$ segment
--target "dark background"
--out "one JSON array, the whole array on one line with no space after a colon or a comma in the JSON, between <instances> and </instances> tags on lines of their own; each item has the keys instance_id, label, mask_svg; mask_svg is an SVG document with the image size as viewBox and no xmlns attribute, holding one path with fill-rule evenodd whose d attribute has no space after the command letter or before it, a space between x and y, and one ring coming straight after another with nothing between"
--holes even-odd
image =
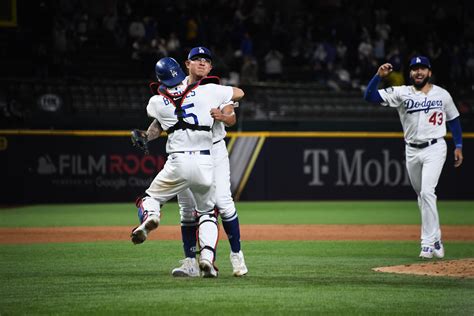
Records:
<instances>
[{"instance_id":1,"label":"dark background","mask_svg":"<svg viewBox=\"0 0 474 316\"><path fill-rule=\"evenodd\" d=\"M464 131L473 131L474 83L474 9L471 1L418 1L414 2L386 1L281 1L259 0L227 1L223 0L173 1L80 0L16 1L17 16L9 18L9 9L15 2L3 0L0 27L0 128L67 129L125 129L148 126L145 109L150 95L148 83L155 80L154 65L159 58L170 55L183 63L190 48L200 45L209 47L214 54L212 74L220 76L224 83L241 86L247 94L239 111L239 123L233 130L400 130L399 118L393 111L366 104L362 99L363 90L381 63L388 61L394 65L395 73L383 85L408 84L407 65L412 56L422 54L430 57L433 67L433 82L448 89L457 104Z\"/></svg>"},{"instance_id":2,"label":"dark background","mask_svg":"<svg viewBox=\"0 0 474 316\"><path fill-rule=\"evenodd\" d=\"M191 47L206 46L214 53L212 74L221 77L222 83L241 87L247 93L237 110L238 122L233 131L402 131L397 111L366 103L361 96L367 84L381 63L392 62L395 71L381 86L409 84L407 66L411 57L421 54L429 57L433 66L432 82L445 88L451 93L461 115L463 132L474 132L474 4L470 1L327 1L215 0L181 1L85 0L10 1L0 0L0 131L17 130L112 130L125 131L135 128L145 129L151 121L146 115L145 108L151 95L148 85L155 80L154 65L162 57L171 56L183 64ZM146 186L150 161L131 173L106 170L107 183L96 179L105 175L95 172L84 176L79 161L76 170L65 168L64 173L38 174L39 164L48 165L47 156L55 166L60 159L81 160L112 164L118 159L143 162L143 155L132 148L128 137L74 137L55 134L43 136L5 134L0 137L2 203L133 200ZM391 156L403 162L403 143L401 139L371 139L267 138L241 199L262 199L415 198L411 188L405 184L388 188L384 185L333 187L334 179L329 179L324 187L309 186L310 176L304 172L303 152L309 148L328 149L332 154L329 177L337 176L333 150L343 148L349 157L356 150L365 150L364 158L382 161L380 147L387 146ZM461 168L452 171L452 145L449 139L448 159L438 186L440 198L473 198L468 175L472 175L468 137L464 150L466 161ZM163 139L153 145L157 161L165 160Z\"/></svg>"}]
</instances>

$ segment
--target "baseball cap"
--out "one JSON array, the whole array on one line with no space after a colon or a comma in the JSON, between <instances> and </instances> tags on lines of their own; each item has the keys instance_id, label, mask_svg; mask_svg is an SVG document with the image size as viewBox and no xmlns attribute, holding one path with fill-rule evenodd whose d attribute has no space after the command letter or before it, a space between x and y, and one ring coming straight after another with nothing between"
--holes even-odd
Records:
<instances>
[{"instance_id":1,"label":"baseball cap","mask_svg":"<svg viewBox=\"0 0 474 316\"><path fill-rule=\"evenodd\" d=\"M426 66L427 68L431 69L431 65L429 60L427 57L423 56L416 56L411 59L409 67L412 68L413 66L420 65Z\"/></svg>"},{"instance_id":2,"label":"baseball cap","mask_svg":"<svg viewBox=\"0 0 474 316\"><path fill-rule=\"evenodd\" d=\"M191 49L188 55L188 59L190 60L195 57L198 56L200 56L212 60L212 55L210 50L205 47L195 47Z\"/></svg>"}]
</instances>

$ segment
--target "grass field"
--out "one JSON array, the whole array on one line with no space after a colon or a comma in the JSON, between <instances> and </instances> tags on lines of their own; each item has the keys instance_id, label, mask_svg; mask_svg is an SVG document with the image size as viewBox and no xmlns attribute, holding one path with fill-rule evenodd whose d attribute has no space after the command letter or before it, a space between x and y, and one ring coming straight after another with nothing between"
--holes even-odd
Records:
<instances>
[{"instance_id":1,"label":"grass field","mask_svg":"<svg viewBox=\"0 0 474 316\"><path fill-rule=\"evenodd\" d=\"M0 315L38 314L125 315L131 314L164 315L205 314L234 315L260 314L299 315L329 314L360 315L374 314L423 315L474 315L474 279L416 276L372 272L372 267L417 263L418 242L383 241L246 241L243 235L243 248L250 274L243 278L233 278L228 258L229 248L227 241L220 241L217 263L221 271L218 279L174 279L169 272L182 256L181 243L177 241L149 241L137 247L128 242L62 243L19 245L0 245ZM419 224L419 214L415 202L278 202L238 203L240 224ZM97 226L133 226L137 222L134 206L130 204L85 204L81 205L47 205L0 209L0 227ZM445 225L474 225L474 202L439 202L441 223ZM447 252L446 259L474 258L474 242L445 241ZM172 203L164 208L163 225L177 225L179 220L176 204Z\"/></svg>"}]
</instances>

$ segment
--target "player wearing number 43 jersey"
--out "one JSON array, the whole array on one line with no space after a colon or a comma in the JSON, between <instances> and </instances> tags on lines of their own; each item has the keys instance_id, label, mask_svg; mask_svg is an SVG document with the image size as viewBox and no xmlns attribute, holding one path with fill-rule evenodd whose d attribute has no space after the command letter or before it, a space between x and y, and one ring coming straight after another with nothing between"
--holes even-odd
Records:
<instances>
[{"instance_id":1,"label":"player wearing number 43 jersey","mask_svg":"<svg viewBox=\"0 0 474 316\"><path fill-rule=\"evenodd\" d=\"M391 64L387 63L380 66L376 74L369 83L364 96L367 101L396 108L402 124L406 146L406 165L411 184L418 197L418 204L421 214L422 225L421 230L421 251L419 256L424 259L439 258L444 258L444 248L441 238L441 232L437 207L435 189L446 159L447 146L444 137L446 133L446 121L452 132L455 145L454 158L454 166L459 167L463 162L462 147L462 135L458 112L450 94L444 89L429 82L432 72L429 58L422 56L415 56L410 63L410 78L413 84L409 86L398 86L377 90L379 82L391 72L393 68Z\"/></svg>"}]
</instances>

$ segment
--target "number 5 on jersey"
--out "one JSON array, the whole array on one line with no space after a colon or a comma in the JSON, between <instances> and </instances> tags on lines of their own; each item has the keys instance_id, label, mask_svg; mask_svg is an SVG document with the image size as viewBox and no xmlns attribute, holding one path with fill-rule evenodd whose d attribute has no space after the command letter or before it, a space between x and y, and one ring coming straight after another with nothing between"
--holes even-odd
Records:
<instances>
[{"instance_id":1,"label":"number 5 on jersey","mask_svg":"<svg viewBox=\"0 0 474 316\"><path fill-rule=\"evenodd\" d=\"M191 104L185 105L181 107L181 111L178 111L178 109L175 110L175 115L182 118L192 117L194 121L194 125L195 124L199 125L198 118L195 114L191 113L186 113L186 111L184 110L194 107L194 105L192 102Z\"/></svg>"}]
</instances>

